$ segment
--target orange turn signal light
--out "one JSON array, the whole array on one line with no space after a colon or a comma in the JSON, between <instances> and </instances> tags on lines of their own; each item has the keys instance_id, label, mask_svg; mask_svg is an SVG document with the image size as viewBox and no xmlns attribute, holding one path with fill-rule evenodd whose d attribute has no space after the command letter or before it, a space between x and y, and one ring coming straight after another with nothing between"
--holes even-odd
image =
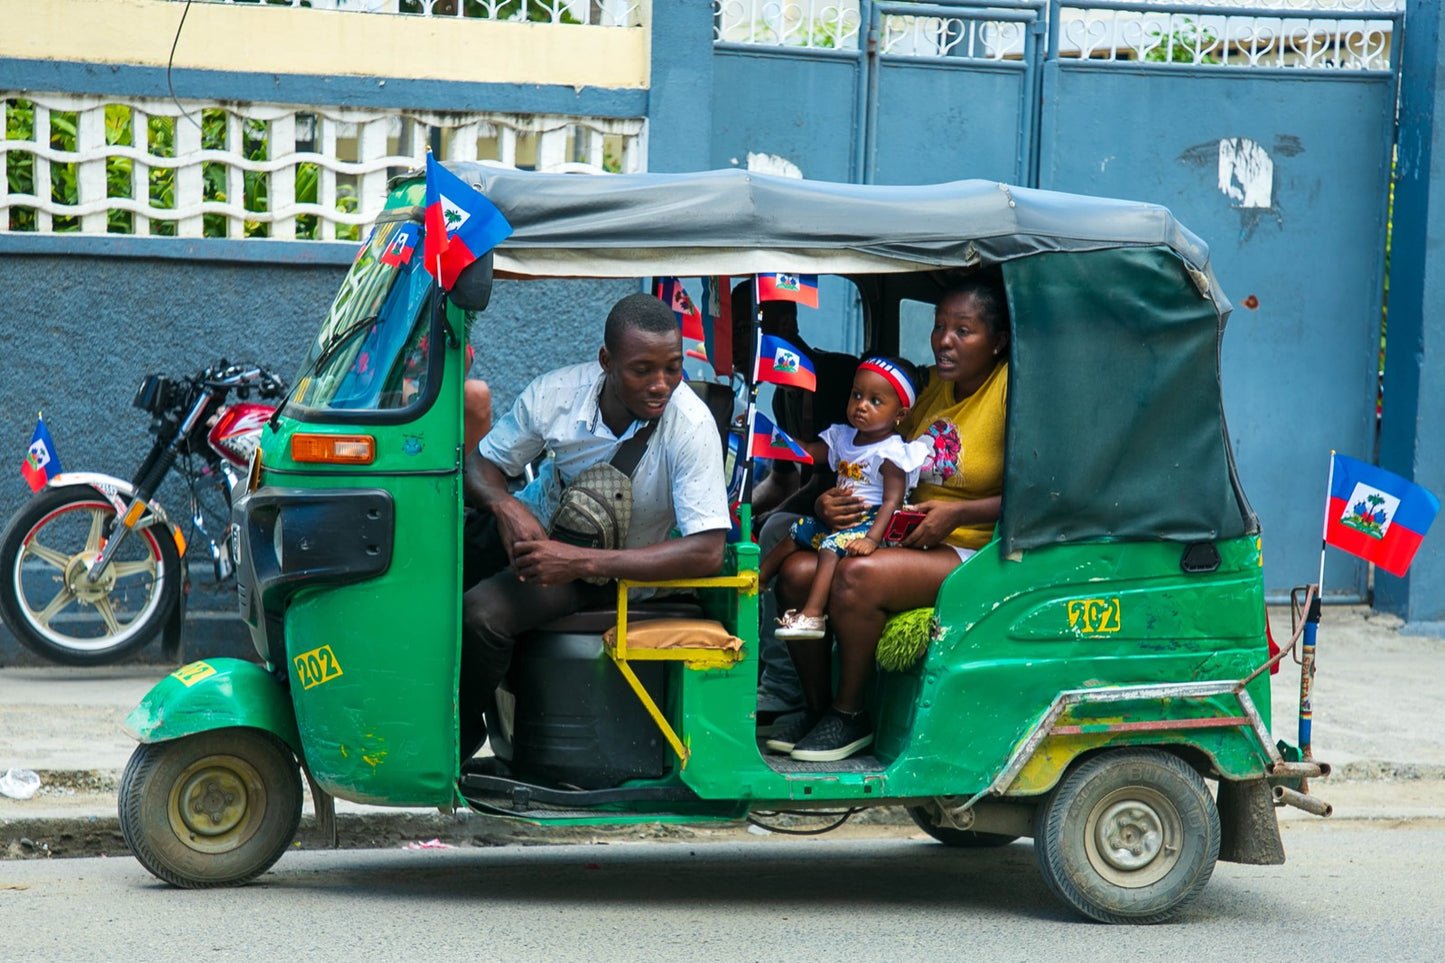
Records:
<instances>
[{"instance_id":1,"label":"orange turn signal light","mask_svg":"<svg viewBox=\"0 0 1445 963\"><path fill-rule=\"evenodd\" d=\"M375 439L368 435L344 435L297 433L291 438L291 456L294 461L304 463L319 463L369 465L375 460Z\"/></svg>"}]
</instances>

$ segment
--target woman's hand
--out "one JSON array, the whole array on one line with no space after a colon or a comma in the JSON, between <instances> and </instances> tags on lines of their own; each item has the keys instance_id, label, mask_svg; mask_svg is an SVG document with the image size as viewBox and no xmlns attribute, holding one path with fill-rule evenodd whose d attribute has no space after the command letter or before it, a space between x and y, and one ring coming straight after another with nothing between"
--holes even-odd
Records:
<instances>
[{"instance_id":1,"label":"woman's hand","mask_svg":"<svg viewBox=\"0 0 1445 963\"><path fill-rule=\"evenodd\" d=\"M815 505L816 516L835 531L858 525L863 519L866 508L866 503L849 488L833 487L821 494Z\"/></svg>"},{"instance_id":2,"label":"woman's hand","mask_svg":"<svg viewBox=\"0 0 1445 963\"><path fill-rule=\"evenodd\" d=\"M911 510L923 513L925 517L911 533L899 542L900 547L926 549L943 543L947 537L959 524L960 507L967 504L966 502L931 500L907 507Z\"/></svg>"}]
</instances>

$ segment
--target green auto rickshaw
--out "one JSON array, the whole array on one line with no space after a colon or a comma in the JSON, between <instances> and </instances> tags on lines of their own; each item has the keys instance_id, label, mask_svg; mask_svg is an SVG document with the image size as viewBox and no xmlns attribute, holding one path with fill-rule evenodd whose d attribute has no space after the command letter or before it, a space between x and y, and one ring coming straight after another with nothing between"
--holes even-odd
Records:
<instances>
[{"instance_id":1,"label":"green auto rickshaw","mask_svg":"<svg viewBox=\"0 0 1445 963\"><path fill-rule=\"evenodd\" d=\"M241 883L267 870L290 845L300 817L303 773L324 826L337 798L378 805L460 807L546 824L736 820L756 810L799 811L903 805L926 832L948 846L992 846L1031 836L1043 876L1064 902L1098 921L1151 922L1169 918L1202 889L1216 862L1283 863L1276 800L1324 813L1326 806L1300 789L1329 768L1272 739L1260 528L1235 472L1221 405L1219 346L1230 307L1210 269L1207 248L1161 207L971 181L912 187L841 185L731 171L670 175L547 175L474 164L448 165L505 213L515 233L441 295L417 258L387 256L421 236L424 181L420 171L393 179L384 211L347 275L290 394L265 434L234 516L241 608L260 659L192 662L160 682L128 719L138 746L119 791L122 831L139 860L159 878L186 888ZM824 765L765 754L757 736L759 587L745 491L740 530L716 576L682 583L618 584L616 606L545 625L519 653L492 712L492 746L505 767L461 767L458 757L462 499L462 402L469 326L481 325L492 278L738 278L773 270L821 276L853 297L867 352L905 353L950 278L982 269L1001 273L1012 319L1003 507L993 540L944 581L911 659L877 673L870 701L877 739L867 754ZM661 614L676 637L639 644L648 621ZM661 585L673 594L640 602L628 590ZM719 444L729 444L730 411L719 416Z\"/></svg>"}]
</instances>

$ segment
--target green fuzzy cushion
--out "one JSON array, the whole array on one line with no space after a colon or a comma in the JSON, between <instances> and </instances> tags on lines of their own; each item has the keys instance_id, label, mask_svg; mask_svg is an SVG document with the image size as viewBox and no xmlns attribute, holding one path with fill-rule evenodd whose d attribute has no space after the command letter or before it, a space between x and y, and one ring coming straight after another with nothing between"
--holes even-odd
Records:
<instances>
[{"instance_id":1,"label":"green fuzzy cushion","mask_svg":"<svg viewBox=\"0 0 1445 963\"><path fill-rule=\"evenodd\" d=\"M921 608L895 615L887 621L877 647L876 661L881 668L891 671L903 671L917 663L923 656L930 640L934 610L930 608Z\"/></svg>"}]
</instances>

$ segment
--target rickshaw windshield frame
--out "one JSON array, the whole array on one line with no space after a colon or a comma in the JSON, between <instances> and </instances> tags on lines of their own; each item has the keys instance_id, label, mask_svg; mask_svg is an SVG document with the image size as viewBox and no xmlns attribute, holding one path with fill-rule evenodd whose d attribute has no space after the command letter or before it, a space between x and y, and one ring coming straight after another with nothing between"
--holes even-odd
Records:
<instances>
[{"instance_id":1,"label":"rickshaw windshield frame","mask_svg":"<svg viewBox=\"0 0 1445 963\"><path fill-rule=\"evenodd\" d=\"M307 422L388 423L412 420L427 408L436 393L436 363L441 357L427 305L437 302L435 285L420 263L420 227L407 211L380 217L354 261L303 364L286 407L288 415Z\"/></svg>"}]
</instances>

